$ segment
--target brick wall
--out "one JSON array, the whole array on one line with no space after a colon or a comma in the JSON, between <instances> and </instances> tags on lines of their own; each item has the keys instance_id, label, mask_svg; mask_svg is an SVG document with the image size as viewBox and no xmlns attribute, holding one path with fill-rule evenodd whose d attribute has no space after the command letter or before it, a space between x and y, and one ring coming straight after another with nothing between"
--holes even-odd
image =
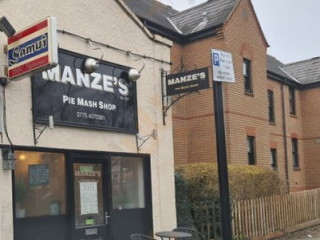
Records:
<instances>
[{"instance_id":1,"label":"brick wall","mask_svg":"<svg viewBox=\"0 0 320 240\"><path fill-rule=\"evenodd\" d=\"M182 45L174 44L172 51L172 58L173 64L172 69L180 69L182 64L185 70L190 70L196 68L209 67L210 88L182 98L173 108L174 143L175 165L198 162L216 161L215 129L212 86L211 49L217 49L232 53L236 83L223 83L227 154L229 164L248 164L247 143L247 136L255 136L256 165L271 168L270 155L270 148L277 149L277 170L281 178L286 181L288 170L290 190L306 189L310 184L319 184L305 177L306 164L304 150L315 149L320 143L320 133L315 135L311 126L316 122L316 114L311 122L302 125L302 116L314 110L308 108L302 112L301 103L311 101L307 94L296 91L296 100L297 112L296 116L291 116L289 110L289 89L286 84L283 88L286 134L284 139L282 96L281 83L266 78L266 54L267 44L264 37L251 4L248 0L241 0L222 29L218 29L219 35ZM243 75L243 58L249 59L251 63L251 70L253 94L245 94ZM270 125L268 117L268 90L274 91L275 123ZM299 160L300 168L293 168L292 150L291 141L292 137L296 137L298 141ZM315 141L317 138L319 143L306 146L306 141ZM303 129L309 130L310 134L303 135ZM314 164L317 158L310 158L309 162ZM285 139L287 144L287 159L285 151ZM311 174L316 175L318 171L314 170ZM307 135L311 139L305 139Z\"/></svg>"},{"instance_id":2,"label":"brick wall","mask_svg":"<svg viewBox=\"0 0 320 240\"><path fill-rule=\"evenodd\" d=\"M313 89L302 91L300 95L301 99L301 106L303 106L301 114L303 122L302 126L303 132L302 144L304 149L304 156L305 166L304 164L305 172L305 176L306 186L309 188L320 187L320 177L319 179L320 171L320 163L319 159L320 155L320 123L319 119L320 113L320 105L317 103L320 102L320 88L315 88L317 89Z\"/></svg>"}]
</instances>

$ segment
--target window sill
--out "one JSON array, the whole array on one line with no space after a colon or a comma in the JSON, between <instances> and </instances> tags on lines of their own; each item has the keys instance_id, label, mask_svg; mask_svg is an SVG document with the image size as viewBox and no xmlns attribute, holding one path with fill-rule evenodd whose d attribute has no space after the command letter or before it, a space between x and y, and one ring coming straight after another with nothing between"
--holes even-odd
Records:
<instances>
[{"instance_id":1,"label":"window sill","mask_svg":"<svg viewBox=\"0 0 320 240\"><path fill-rule=\"evenodd\" d=\"M294 166L293 169L295 171L300 171L301 170L300 166Z\"/></svg>"},{"instance_id":2,"label":"window sill","mask_svg":"<svg viewBox=\"0 0 320 240\"><path fill-rule=\"evenodd\" d=\"M270 122L269 120L269 125L276 126L276 123L274 122Z\"/></svg>"},{"instance_id":3,"label":"window sill","mask_svg":"<svg viewBox=\"0 0 320 240\"><path fill-rule=\"evenodd\" d=\"M252 91L251 92L247 91L245 91L245 95L247 95L253 97L254 95Z\"/></svg>"},{"instance_id":4,"label":"window sill","mask_svg":"<svg viewBox=\"0 0 320 240\"><path fill-rule=\"evenodd\" d=\"M294 118L297 118L297 115L295 114L290 113L290 116Z\"/></svg>"}]
</instances>

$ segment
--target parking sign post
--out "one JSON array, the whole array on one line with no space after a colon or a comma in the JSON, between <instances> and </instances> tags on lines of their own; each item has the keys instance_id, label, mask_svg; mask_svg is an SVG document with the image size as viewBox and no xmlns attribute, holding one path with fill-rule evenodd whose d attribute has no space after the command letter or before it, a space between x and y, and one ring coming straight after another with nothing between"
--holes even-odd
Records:
<instances>
[{"instance_id":1,"label":"parking sign post","mask_svg":"<svg viewBox=\"0 0 320 240\"><path fill-rule=\"evenodd\" d=\"M221 214L222 236L222 240L232 240L231 213L230 207L229 188L227 158L226 150L225 131L224 109L223 104L223 95L222 82L235 82L233 67L232 57L230 53L224 52L217 50L212 50L213 83L213 89L214 93L213 96L214 106L215 120L216 134L217 156L218 169L220 198Z\"/></svg>"}]
</instances>

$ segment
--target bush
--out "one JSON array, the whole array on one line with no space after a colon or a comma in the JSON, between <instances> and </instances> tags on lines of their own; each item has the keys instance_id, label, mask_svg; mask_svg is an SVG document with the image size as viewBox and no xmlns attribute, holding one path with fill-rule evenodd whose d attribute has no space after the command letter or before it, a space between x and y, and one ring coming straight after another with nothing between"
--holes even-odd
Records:
<instances>
[{"instance_id":1,"label":"bush","mask_svg":"<svg viewBox=\"0 0 320 240\"><path fill-rule=\"evenodd\" d=\"M176 169L175 179L176 189L177 222L179 226L194 228L206 235L206 239L218 239L221 232L220 215L219 192L218 175L217 164L209 162L207 163L202 163L182 165ZM254 166L250 166L235 165L228 166L229 178L230 199L235 200L241 200L268 196L281 193L283 190L283 184L274 170Z\"/></svg>"},{"instance_id":2,"label":"bush","mask_svg":"<svg viewBox=\"0 0 320 240\"><path fill-rule=\"evenodd\" d=\"M285 186L284 184L276 172L270 169L254 166L230 165L228 168L229 175L229 179L230 195L233 200L243 200L248 199L259 198L279 194L285 192Z\"/></svg>"},{"instance_id":3,"label":"bush","mask_svg":"<svg viewBox=\"0 0 320 240\"><path fill-rule=\"evenodd\" d=\"M229 182L230 198L234 200L240 200L263 197L281 193L284 189L284 185L278 176L276 172L270 169L255 166L239 165L230 165L228 168ZM175 173L180 174L186 186L189 190L188 197L191 202L200 201L211 199L217 199L219 195L218 172L216 163L209 162L207 163L200 163L183 165L177 168ZM179 191L178 187L176 190Z\"/></svg>"}]
</instances>

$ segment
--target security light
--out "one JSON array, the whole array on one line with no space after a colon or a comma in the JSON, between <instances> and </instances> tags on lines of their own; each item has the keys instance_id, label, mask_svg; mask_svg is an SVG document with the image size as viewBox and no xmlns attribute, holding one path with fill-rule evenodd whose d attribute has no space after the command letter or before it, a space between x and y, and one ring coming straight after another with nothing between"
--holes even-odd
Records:
<instances>
[{"instance_id":1,"label":"security light","mask_svg":"<svg viewBox=\"0 0 320 240\"><path fill-rule=\"evenodd\" d=\"M100 50L102 54L99 60L96 60L92 58L87 58L84 62L84 71L89 74L96 71L99 66L99 62L103 59L104 53L101 47L95 47L90 39L87 39L87 41L92 49L95 50Z\"/></svg>"},{"instance_id":2,"label":"security light","mask_svg":"<svg viewBox=\"0 0 320 240\"><path fill-rule=\"evenodd\" d=\"M140 59L143 63L143 65L141 69L140 70L134 69L136 68L131 68L128 73L129 77L129 80L133 82L135 82L141 77L141 73L145 66L145 62L143 58L135 58L131 52L130 51L126 53L135 61L139 61Z\"/></svg>"}]
</instances>

